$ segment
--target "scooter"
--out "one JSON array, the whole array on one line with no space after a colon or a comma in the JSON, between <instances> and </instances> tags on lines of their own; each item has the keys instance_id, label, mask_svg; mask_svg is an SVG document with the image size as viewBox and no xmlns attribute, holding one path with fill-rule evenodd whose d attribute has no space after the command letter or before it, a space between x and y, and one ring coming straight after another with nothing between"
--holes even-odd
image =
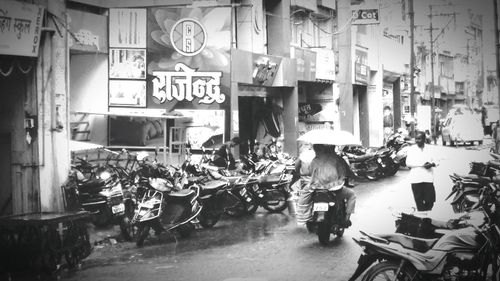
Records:
<instances>
[{"instance_id":1,"label":"scooter","mask_svg":"<svg viewBox=\"0 0 500 281\"><path fill-rule=\"evenodd\" d=\"M200 193L200 189L198 185L191 185L189 189L181 189L183 185L180 178L178 182L173 183L166 179L158 178L150 178L148 179L141 179L140 187L146 189L138 203L132 220L132 224L137 226L137 246L142 246L145 240L149 235L151 227L157 235L164 231L176 231L182 238L188 237L195 228L196 219L203 207L199 204L198 198Z\"/></svg>"}]
</instances>

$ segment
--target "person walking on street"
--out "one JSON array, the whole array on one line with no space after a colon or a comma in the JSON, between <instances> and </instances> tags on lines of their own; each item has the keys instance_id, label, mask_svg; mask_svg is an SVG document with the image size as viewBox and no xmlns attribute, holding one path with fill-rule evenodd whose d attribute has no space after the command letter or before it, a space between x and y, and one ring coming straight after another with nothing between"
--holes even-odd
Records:
<instances>
[{"instance_id":1,"label":"person walking on street","mask_svg":"<svg viewBox=\"0 0 500 281\"><path fill-rule=\"evenodd\" d=\"M351 189L344 187L345 179L351 176L352 172L344 159L335 152L335 146L319 144L314 144L313 147L316 155L310 164L309 171L311 175L310 184L305 187L301 192L297 204L297 223L301 226L312 218L312 194L315 189L327 189L335 192L338 200L342 200L346 199L346 216L344 220L344 227L348 227L351 225L350 216L354 211L356 199L356 195Z\"/></svg>"},{"instance_id":2,"label":"person walking on street","mask_svg":"<svg viewBox=\"0 0 500 281\"><path fill-rule=\"evenodd\" d=\"M433 183L434 179L433 174L433 168L437 166L431 153L425 143L426 136L424 132L418 131L415 138L416 144L411 147L408 151L406 162L407 165L410 169L410 180L416 206L418 211L428 211L432 210L436 197L435 188Z\"/></svg>"}]
</instances>

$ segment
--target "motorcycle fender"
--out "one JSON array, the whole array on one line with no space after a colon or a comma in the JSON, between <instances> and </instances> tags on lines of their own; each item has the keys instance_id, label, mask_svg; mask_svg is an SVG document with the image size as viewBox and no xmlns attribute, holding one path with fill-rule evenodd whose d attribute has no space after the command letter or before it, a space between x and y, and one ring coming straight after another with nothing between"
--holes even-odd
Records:
<instances>
[{"instance_id":1,"label":"motorcycle fender","mask_svg":"<svg viewBox=\"0 0 500 281\"><path fill-rule=\"evenodd\" d=\"M358 266L353 274L348 280L349 281L353 281L357 279L360 275L374 263L376 262L379 257L376 255L365 254L361 254L358 260Z\"/></svg>"},{"instance_id":2,"label":"motorcycle fender","mask_svg":"<svg viewBox=\"0 0 500 281\"><path fill-rule=\"evenodd\" d=\"M429 256L423 256L418 254L412 255L413 250L406 250L397 246L393 246L392 242L390 245L369 240L363 239L357 243L361 246L365 246L364 251L371 254L380 256L386 259L395 259L400 260L402 259L413 265L418 271L424 271L430 274L441 274L446 262L446 252L438 251L432 251Z\"/></svg>"},{"instance_id":3,"label":"motorcycle fender","mask_svg":"<svg viewBox=\"0 0 500 281\"><path fill-rule=\"evenodd\" d=\"M316 222L324 222L326 219L326 213L328 212L315 212L314 218L315 216L316 218Z\"/></svg>"}]
</instances>

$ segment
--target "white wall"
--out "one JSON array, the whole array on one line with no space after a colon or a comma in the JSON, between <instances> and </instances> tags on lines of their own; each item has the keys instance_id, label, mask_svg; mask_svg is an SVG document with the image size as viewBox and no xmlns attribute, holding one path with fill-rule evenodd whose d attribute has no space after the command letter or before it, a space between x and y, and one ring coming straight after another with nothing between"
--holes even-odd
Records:
<instances>
[{"instance_id":1,"label":"white wall","mask_svg":"<svg viewBox=\"0 0 500 281\"><path fill-rule=\"evenodd\" d=\"M108 111L108 54L72 54L70 60L70 111L81 111L104 112ZM89 115L88 119L90 123L90 141L98 144L107 145L107 117L100 115ZM74 121L78 116L71 115L71 121Z\"/></svg>"}]
</instances>

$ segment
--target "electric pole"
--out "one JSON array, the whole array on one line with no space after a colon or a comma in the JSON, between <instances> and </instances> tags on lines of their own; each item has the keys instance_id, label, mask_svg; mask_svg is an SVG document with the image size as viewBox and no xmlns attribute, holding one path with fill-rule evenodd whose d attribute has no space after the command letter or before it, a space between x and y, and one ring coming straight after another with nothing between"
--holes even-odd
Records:
<instances>
[{"instance_id":1,"label":"electric pole","mask_svg":"<svg viewBox=\"0 0 500 281\"><path fill-rule=\"evenodd\" d=\"M500 44L499 40L498 19L498 5L497 0L493 0L494 12L494 18L495 44L496 66L496 78L498 94L498 104L500 104L500 71L500 57L499 50ZM495 144L494 149L495 153L499 153L497 144L499 139L498 133L494 133L495 139L494 138ZM494 129L498 132L498 126Z\"/></svg>"},{"instance_id":2,"label":"electric pole","mask_svg":"<svg viewBox=\"0 0 500 281\"><path fill-rule=\"evenodd\" d=\"M434 143L436 143L435 128L435 118L434 97L435 93L434 86L434 62L433 37L432 12L432 5L429 6L430 12L429 16L430 18L430 44L431 66L431 88L430 86L431 96L430 100L431 102L431 130L432 134L431 135L434 141Z\"/></svg>"},{"instance_id":3,"label":"electric pole","mask_svg":"<svg viewBox=\"0 0 500 281\"><path fill-rule=\"evenodd\" d=\"M408 1L409 6L410 28L410 108L411 120L415 120L416 108L416 98L414 81L415 63L415 57L414 42L415 44L414 35L415 24L414 21L414 9L413 0ZM411 135L415 137L415 123L411 121Z\"/></svg>"}]
</instances>

